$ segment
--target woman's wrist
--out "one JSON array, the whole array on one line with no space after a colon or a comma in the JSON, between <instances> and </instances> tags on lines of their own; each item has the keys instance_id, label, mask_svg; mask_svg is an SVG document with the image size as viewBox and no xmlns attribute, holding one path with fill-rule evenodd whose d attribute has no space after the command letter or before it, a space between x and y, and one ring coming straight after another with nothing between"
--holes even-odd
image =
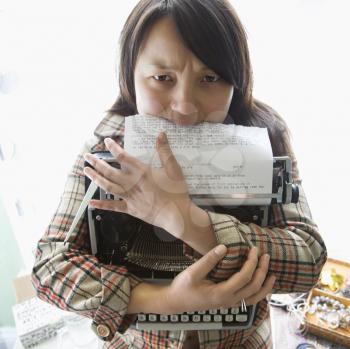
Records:
<instances>
[{"instance_id":1,"label":"woman's wrist","mask_svg":"<svg viewBox=\"0 0 350 349\"><path fill-rule=\"evenodd\" d=\"M170 314L172 306L167 302L169 302L168 293L168 284L157 284L142 282L135 287L131 292L127 312L129 314L147 313L166 314Z\"/></svg>"},{"instance_id":2,"label":"woman's wrist","mask_svg":"<svg viewBox=\"0 0 350 349\"><path fill-rule=\"evenodd\" d=\"M188 200L181 200L169 202L168 204L159 211L158 215L162 216L163 225L160 227L167 231L178 239L182 239L186 229L188 216L188 213L191 208L192 202L189 198Z\"/></svg>"},{"instance_id":3,"label":"woman's wrist","mask_svg":"<svg viewBox=\"0 0 350 349\"><path fill-rule=\"evenodd\" d=\"M208 213L191 201L187 202L177 206L177 211L173 212L168 221L168 224L165 229L170 233L183 241L198 252L203 255L205 254L218 244Z\"/></svg>"}]
</instances>

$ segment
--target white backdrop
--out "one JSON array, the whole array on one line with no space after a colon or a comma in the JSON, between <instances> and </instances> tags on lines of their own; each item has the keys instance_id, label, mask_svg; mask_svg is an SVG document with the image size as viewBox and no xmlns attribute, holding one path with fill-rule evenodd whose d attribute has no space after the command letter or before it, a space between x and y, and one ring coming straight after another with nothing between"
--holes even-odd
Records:
<instances>
[{"instance_id":1,"label":"white backdrop","mask_svg":"<svg viewBox=\"0 0 350 349\"><path fill-rule=\"evenodd\" d=\"M1 190L15 229L16 236L28 268L32 263L32 251L36 241L42 234L59 200L67 172L83 142L90 135L105 109L111 106L117 94L117 85L115 67L119 34L126 17L137 1L133 0L77 1L33 1L8 0L0 2L0 72L12 75L12 93L0 95L0 142L7 144L7 161L0 165ZM346 17L350 8L347 0L300 0L280 1L239 0L232 1L247 31L255 79L254 95L274 107L287 121L292 131L294 145L304 186L313 215L326 242L331 257L349 260L350 237L346 227L347 203L350 191L346 181L350 168L348 161L349 140L348 103L350 96L348 85L350 74L350 51L347 37L350 30L350 24ZM12 141L17 144L16 160L10 159Z\"/></svg>"}]
</instances>

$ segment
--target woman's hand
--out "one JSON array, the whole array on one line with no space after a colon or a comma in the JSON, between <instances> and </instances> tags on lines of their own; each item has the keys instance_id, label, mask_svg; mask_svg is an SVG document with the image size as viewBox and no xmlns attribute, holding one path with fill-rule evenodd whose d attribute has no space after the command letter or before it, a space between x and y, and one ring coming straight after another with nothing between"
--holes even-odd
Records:
<instances>
[{"instance_id":1,"label":"woman's hand","mask_svg":"<svg viewBox=\"0 0 350 349\"><path fill-rule=\"evenodd\" d=\"M182 212L190 206L191 202L182 170L171 150L165 132L158 135L156 147L163 168L154 168L149 165L142 162L129 154L113 140L106 138L105 143L107 148L121 165L121 169L116 169L104 161L91 154L85 154L85 159L95 168L85 167L84 171L86 175L100 187L107 192L115 195L119 195L123 200L92 200L91 203L94 207L101 209L127 213L144 221L153 225L166 229L174 223L183 218Z\"/></svg>"},{"instance_id":2,"label":"woman's hand","mask_svg":"<svg viewBox=\"0 0 350 349\"><path fill-rule=\"evenodd\" d=\"M241 270L233 275L227 280L217 283L213 282L205 278L207 275L225 255L227 248L223 245L219 245L207 253L200 259L175 277L175 278L166 290L166 299L167 307L171 313L182 313L186 311L195 311L213 309L234 307L240 305L240 301L244 299L247 305L255 304L266 297L267 294L271 293L275 280L275 276L270 276L266 278L268 270L269 260L269 255L263 255L258 260L257 248L253 247L249 252L248 257Z\"/></svg>"}]
</instances>

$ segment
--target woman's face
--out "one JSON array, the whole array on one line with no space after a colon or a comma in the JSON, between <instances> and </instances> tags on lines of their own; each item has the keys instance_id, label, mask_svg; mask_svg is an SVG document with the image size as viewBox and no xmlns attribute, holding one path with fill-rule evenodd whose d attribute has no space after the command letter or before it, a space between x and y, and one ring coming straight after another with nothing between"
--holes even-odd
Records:
<instances>
[{"instance_id":1,"label":"woman's face","mask_svg":"<svg viewBox=\"0 0 350 349\"><path fill-rule=\"evenodd\" d=\"M134 75L137 110L139 114L147 114L165 118L179 125L194 125L204 121L216 123L222 123L227 115L234 90L233 86L223 80L212 70L207 67L189 50L185 47L171 19L164 17L155 23L145 37L138 55Z\"/></svg>"}]
</instances>

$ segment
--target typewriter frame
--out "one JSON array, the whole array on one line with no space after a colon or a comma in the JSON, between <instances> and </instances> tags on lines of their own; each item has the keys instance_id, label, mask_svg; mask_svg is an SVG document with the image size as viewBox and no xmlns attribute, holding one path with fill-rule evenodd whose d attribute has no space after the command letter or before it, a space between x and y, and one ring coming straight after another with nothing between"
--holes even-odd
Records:
<instances>
[{"instance_id":1,"label":"typewriter frame","mask_svg":"<svg viewBox=\"0 0 350 349\"><path fill-rule=\"evenodd\" d=\"M129 250L129 246L137 230L141 226L145 229L155 232L165 240L175 240L169 233L164 230L149 224L135 217L121 213L101 210L88 206L87 213L92 254L97 256L104 263L125 265L139 276L148 279L167 278L173 278L178 272L167 274L161 273L157 276L151 270L147 273L141 273L131 265L124 258ZM211 195L195 195L191 196L192 200L199 206L205 210L232 215L244 223L254 223L261 226L266 226L269 219L271 205L249 205L249 199L262 198L262 195L246 194L236 194L239 201L245 200L245 205L236 206L232 205L223 206L217 205L204 205L200 202L211 200ZM289 157L273 157L273 174L272 193L270 194L271 204L278 203L294 203L298 202L299 194L298 186L292 183L292 164ZM126 232L120 231L119 235L112 241L116 244L121 246L117 249L111 249L108 258L105 250L101 255L101 250L106 247L101 238L101 233L104 223L109 219L111 228L115 222L120 224L124 229L131 228L132 231ZM119 200L113 195L105 192L102 188L98 188L93 197L94 199L107 200ZM120 168L119 164L115 161L110 152L96 152L95 154L116 168ZM85 176L85 187L87 189L91 182L89 178ZM231 200L234 195L227 195L225 199ZM114 259L113 252L120 255ZM87 161L85 166L91 166Z\"/></svg>"},{"instance_id":2,"label":"typewriter frame","mask_svg":"<svg viewBox=\"0 0 350 349\"><path fill-rule=\"evenodd\" d=\"M182 241L176 239L163 229L154 226L127 214L96 209L89 206L86 213L88 222L92 254L96 256L100 262L107 264L123 265L133 274L148 282L163 282L168 283L179 273L194 262L182 255ZM289 157L274 157L273 162L273 178L271 198L271 204L297 202L299 194L298 187L292 183L292 165ZM232 215L244 223L254 223L261 226L266 226L269 219L271 205L256 206L247 204L239 206L231 205L226 206L210 205L200 205L204 201L211 198L207 195L199 195L190 197L202 208L211 211ZM137 244L140 236L147 236L150 250L155 246L155 250L163 249L167 252L170 247L176 256L161 256L171 260L169 270L164 270L156 266L157 260L162 257L156 256L149 266L139 261L143 258L137 256L143 253L136 249L133 253L133 259L130 254ZM240 326L234 325L234 329L244 329L250 327L254 320L256 312L256 306L249 306L250 320ZM112 195L99 188L95 193L93 198L103 200L119 200ZM109 152L94 153L115 167L120 168ZM254 199L254 195L242 195L238 198L249 202L250 197ZM160 242L154 245L152 240L155 235ZM87 189L91 181L86 177L85 185ZM151 254L143 259L153 260ZM118 232L114 230L117 226L123 228ZM139 329L147 329L147 324ZM87 162L85 166L91 166ZM136 327L140 326L138 321ZM180 323L178 329L182 328ZM103 233L108 230L108 234Z\"/></svg>"}]
</instances>

